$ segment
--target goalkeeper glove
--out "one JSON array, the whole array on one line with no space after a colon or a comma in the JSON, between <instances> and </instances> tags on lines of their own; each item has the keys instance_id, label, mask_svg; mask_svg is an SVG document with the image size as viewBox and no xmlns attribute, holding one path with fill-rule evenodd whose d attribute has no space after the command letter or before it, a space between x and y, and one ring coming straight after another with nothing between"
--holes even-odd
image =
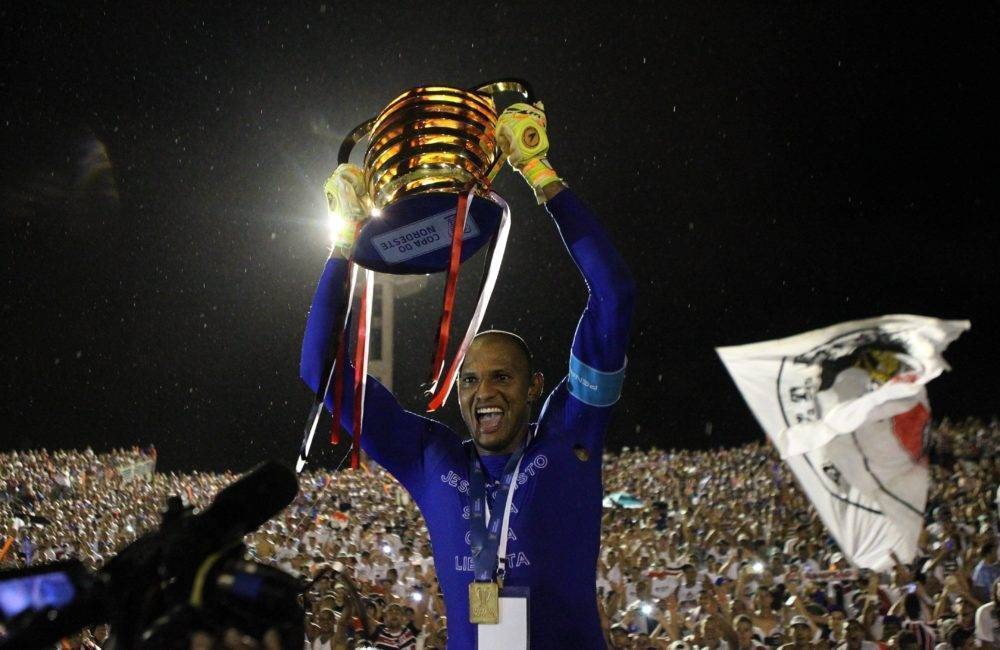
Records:
<instances>
[{"instance_id":1,"label":"goalkeeper glove","mask_svg":"<svg viewBox=\"0 0 1000 650\"><path fill-rule=\"evenodd\" d=\"M522 175L535 192L539 204L544 202L542 188L553 182L561 181L546 157L549 147L546 129L547 123L542 102L537 102L533 105L522 103L515 103L504 110L498 120L497 127L498 142L510 165Z\"/></svg>"},{"instance_id":2,"label":"goalkeeper glove","mask_svg":"<svg viewBox=\"0 0 1000 650\"><path fill-rule=\"evenodd\" d=\"M326 182L324 188L329 208L331 221L330 225L332 245L346 255L351 252L359 226L369 219L373 206L373 202L369 195L365 186L364 173L359 166L351 164L340 164Z\"/></svg>"}]
</instances>

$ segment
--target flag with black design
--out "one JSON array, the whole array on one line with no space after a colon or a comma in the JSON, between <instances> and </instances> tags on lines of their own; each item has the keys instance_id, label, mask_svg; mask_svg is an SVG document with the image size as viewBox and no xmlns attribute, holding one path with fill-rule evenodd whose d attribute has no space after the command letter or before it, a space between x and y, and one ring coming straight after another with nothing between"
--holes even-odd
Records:
<instances>
[{"instance_id":1,"label":"flag with black design","mask_svg":"<svg viewBox=\"0 0 1000 650\"><path fill-rule=\"evenodd\" d=\"M928 488L927 445L930 411L925 385L949 368L941 353L971 324L967 321L949 321L910 315L896 315L840 324L782 339L716 350L762 428L790 468L846 556L858 567L882 570L891 567L890 550L905 562L915 557Z\"/></svg>"}]
</instances>

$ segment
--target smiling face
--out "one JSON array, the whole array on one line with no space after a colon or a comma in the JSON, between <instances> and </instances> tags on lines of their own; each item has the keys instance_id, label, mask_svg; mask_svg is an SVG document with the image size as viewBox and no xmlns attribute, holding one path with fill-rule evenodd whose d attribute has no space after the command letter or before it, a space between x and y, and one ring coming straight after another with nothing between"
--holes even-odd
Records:
<instances>
[{"instance_id":1,"label":"smiling face","mask_svg":"<svg viewBox=\"0 0 1000 650\"><path fill-rule=\"evenodd\" d=\"M833 610L828 617L828 624L834 634L840 634L843 630L845 618L844 612L837 610Z\"/></svg>"},{"instance_id":2,"label":"smiling face","mask_svg":"<svg viewBox=\"0 0 1000 650\"><path fill-rule=\"evenodd\" d=\"M739 647L744 648L751 647L753 640L753 624L751 619L744 617L739 618L735 628L739 642Z\"/></svg>"},{"instance_id":3,"label":"smiling face","mask_svg":"<svg viewBox=\"0 0 1000 650\"><path fill-rule=\"evenodd\" d=\"M792 634L793 642L796 646L800 647L808 645L813 635L812 630L808 625L799 624L792 627Z\"/></svg>"},{"instance_id":4,"label":"smiling face","mask_svg":"<svg viewBox=\"0 0 1000 650\"><path fill-rule=\"evenodd\" d=\"M511 335L493 332L480 335L473 341L464 360L459 376L459 403L463 419L480 451L490 454L512 453L518 446L527 432L531 403L539 398L542 388L542 374L531 372L526 352Z\"/></svg>"},{"instance_id":5,"label":"smiling face","mask_svg":"<svg viewBox=\"0 0 1000 650\"><path fill-rule=\"evenodd\" d=\"M389 630L394 632L400 630L405 623L405 615L404 611L400 605L395 603L388 605L385 611L385 625Z\"/></svg>"}]
</instances>

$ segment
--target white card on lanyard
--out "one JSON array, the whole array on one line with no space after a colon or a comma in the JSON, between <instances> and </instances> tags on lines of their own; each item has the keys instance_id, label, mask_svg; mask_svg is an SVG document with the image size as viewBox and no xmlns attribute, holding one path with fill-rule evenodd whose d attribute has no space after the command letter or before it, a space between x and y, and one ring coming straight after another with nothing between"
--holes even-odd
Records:
<instances>
[{"instance_id":1,"label":"white card on lanyard","mask_svg":"<svg viewBox=\"0 0 1000 650\"><path fill-rule=\"evenodd\" d=\"M529 630L529 607L528 588L512 586L501 589L499 604L499 623L495 625L483 624L477 625L477 650L529 650L530 645Z\"/></svg>"}]
</instances>

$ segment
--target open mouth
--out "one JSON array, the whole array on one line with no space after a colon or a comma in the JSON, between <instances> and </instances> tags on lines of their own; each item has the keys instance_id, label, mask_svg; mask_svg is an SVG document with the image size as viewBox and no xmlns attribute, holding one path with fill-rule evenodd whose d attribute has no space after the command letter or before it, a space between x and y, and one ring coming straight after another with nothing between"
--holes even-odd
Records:
<instances>
[{"instance_id":1,"label":"open mouth","mask_svg":"<svg viewBox=\"0 0 1000 650\"><path fill-rule=\"evenodd\" d=\"M499 428L504 416L503 410L495 406L483 406L475 409L475 416L477 424L477 429L480 434L488 435L496 432Z\"/></svg>"}]
</instances>

